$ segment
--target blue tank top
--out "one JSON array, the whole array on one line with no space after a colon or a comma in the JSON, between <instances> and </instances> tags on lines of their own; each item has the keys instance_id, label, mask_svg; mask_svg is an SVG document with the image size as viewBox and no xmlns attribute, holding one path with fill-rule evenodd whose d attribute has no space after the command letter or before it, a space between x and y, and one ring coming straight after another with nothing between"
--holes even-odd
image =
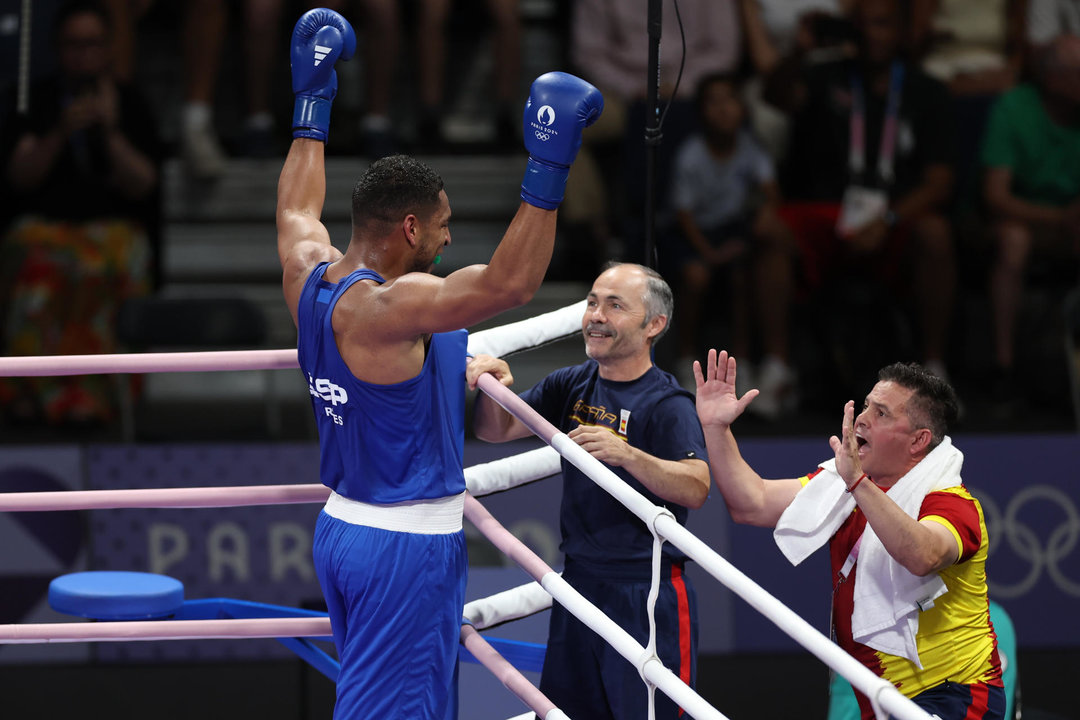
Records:
<instances>
[{"instance_id":1,"label":"blue tank top","mask_svg":"<svg viewBox=\"0 0 1080 720\"><path fill-rule=\"evenodd\" d=\"M381 284L386 280L373 271L361 268L334 284L323 279L328 262L316 266L305 283L298 305L298 353L300 367L308 383L319 435L321 456L320 473L322 482L340 495L363 502L384 504L457 495L465 490L463 458L467 331L432 334L421 373L403 382L381 386L356 379L340 355L332 327L332 311L343 294L358 280L371 279Z\"/></svg>"}]
</instances>

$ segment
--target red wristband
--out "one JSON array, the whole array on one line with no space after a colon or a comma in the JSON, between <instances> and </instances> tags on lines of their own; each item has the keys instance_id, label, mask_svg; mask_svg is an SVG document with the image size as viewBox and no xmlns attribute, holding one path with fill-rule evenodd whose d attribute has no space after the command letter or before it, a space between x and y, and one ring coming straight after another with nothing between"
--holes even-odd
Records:
<instances>
[{"instance_id":1,"label":"red wristband","mask_svg":"<svg viewBox=\"0 0 1080 720\"><path fill-rule=\"evenodd\" d=\"M855 483L845 489L845 493L851 493L863 480L867 478L867 474L863 473L856 481Z\"/></svg>"}]
</instances>

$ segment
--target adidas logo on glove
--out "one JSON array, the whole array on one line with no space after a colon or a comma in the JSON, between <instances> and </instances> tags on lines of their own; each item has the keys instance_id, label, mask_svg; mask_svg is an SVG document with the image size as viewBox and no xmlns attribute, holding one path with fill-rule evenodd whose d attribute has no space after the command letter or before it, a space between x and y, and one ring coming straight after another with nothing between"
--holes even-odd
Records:
<instances>
[{"instance_id":1,"label":"adidas logo on glove","mask_svg":"<svg viewBox=\"0 0 1080 720\"><path fill-rule=\"evenodd\" d=\"M325 57L331 52L332 48L315 44L314 49L314 66L318 66Z\"/></svg>"}]
</instances>

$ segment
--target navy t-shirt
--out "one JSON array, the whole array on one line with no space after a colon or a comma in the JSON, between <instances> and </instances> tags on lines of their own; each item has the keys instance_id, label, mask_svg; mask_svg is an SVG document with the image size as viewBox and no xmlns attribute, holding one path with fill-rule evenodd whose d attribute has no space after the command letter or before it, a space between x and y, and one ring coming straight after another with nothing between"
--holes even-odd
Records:
<instances>
[{"instance_id":1,"label":"navy t-shirt","mask_svg":"<svg viewBox=\"0 0 1080 720\"><path fill-rule=\"evenodd\" d=\"M597 362L589 360L581 365L559 369L521 395L522 399L564 433L580 425L605 427L634 447L660 459L675 461L692 458L708 462L704 439L691 394L679 386L674 377L654 366L636 380L623 382L599 378ZM564 459L562 463L564 486L560 515L562 539L561 549L568 559L605 563L647 560L652 556L652 535L645 524L604 490ZM656 497L622 468L611 468L617 475L655 504L667 507L684 526L689 509ZM664 543L665 558L680 561L686 556L669 543Z\"/></svg>"}]
</instances>

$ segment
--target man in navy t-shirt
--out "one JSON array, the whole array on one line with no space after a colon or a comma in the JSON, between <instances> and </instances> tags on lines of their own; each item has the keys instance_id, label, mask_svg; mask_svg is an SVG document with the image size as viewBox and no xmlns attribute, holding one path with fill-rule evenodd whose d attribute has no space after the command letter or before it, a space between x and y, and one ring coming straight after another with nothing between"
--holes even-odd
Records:
<instances>
[{"instance_id":1,"label":"man in navy t-shirt","mask_svg":"<svg viewBox=\"0 0 1080 720\"><path fill-rule=\"evenodd\" d=\"M655 271L635 264L613 264L598 277L591 289L582 323L587 362L555 371L521 396L536 410L653 503L668 507L684 525L690 508L700 508L709 493L710 477L704 441L691 394L681 388L673 376L652 365L651 347L666 330L674 309L670 287ZM644 523L565 459L562 464L564 485L560 516L566 580L644 645L650 636L646 604L651 577L652 535ZM634 666L558 604L553 605L541 690L571 717L608 718L647 718L647 691ZM697 634L696 594L684 572L685 554L665 543L659 596L655 608L657 653L663 664L692 687L695 681ZM526 437L530 430L482 393L476 398L475 435L491 443ZM512 381L507 363L490 356L477 356L466 371L471 386L482 372L492 372L506 384ZM677 718L679 710L664 694L656 693L656 718Z\"/></svg>"}]
</instances>

